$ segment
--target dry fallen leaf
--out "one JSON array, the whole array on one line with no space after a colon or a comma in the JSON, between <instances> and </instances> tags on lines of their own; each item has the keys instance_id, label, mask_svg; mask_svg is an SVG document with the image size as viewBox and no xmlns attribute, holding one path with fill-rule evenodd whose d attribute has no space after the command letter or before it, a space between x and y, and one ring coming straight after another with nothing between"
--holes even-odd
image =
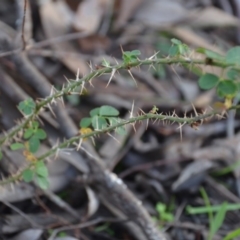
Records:
<instances>
[{"instance_id":1,"label":"dry fallen leaf","mask_svg":"<svg viewBox=\"0 0 240 240\"><path fill-rule=\"evenodd\" d=\"M197 188L204 179L206 172L214 166L212 162L205 159L200 159L197 161L195 161L187 165L183 170L177 180L173 183L172 188L173 191L176 192L180 191L185 189L185 190L193 187Z\"/></svg>"},{"instance_id":2,"label":"dry fallen leaf","mask_svg":"<svg viewBox=\"0 0 240 240\"><path fill-rule=\"evenodd\" d=\"M120 3L120 7L119 7L116 20L114 22L114 26L115 30L117 30L123 27L132 16L134 11L138 8L143 1L144 0L130 0L132 1L126 0L121 0Z\"/></svg>"},{"instance_id":3,"label":"dry fallen leaf","mask_svg":"<svg viewBox=\"0 0 240 240\"><path fill-rule=\"evenodd\" d=\"M82 31L89 34L95 33L99 26L101 22L101 20L106 11L107 11L108 7L112 0L86 0L79 4L73 23L74 28L79 31Z\"/></svg>"},{"instance_id":4,"label":"dry fallen leaf","mask_svg":"<svg viewBox=\"0 0 240 240\"><path fill-rule=\"evenodd\" d=\"M210 6L211 7L206 8L201 11L197 10L194 10L188 14L193 16L190 21L186 22L188 26L197 27L220 27L233 26L237 27L239 24L239 20L238 18L231 15L224 11L214 7Z\"/></svg>"},{"instance_id":5,"label":"dry fallen leaf","mask_svg":"<svg viewBox=\"0 0 240 240\"><path fill-rule=\"evenodd\" d=\"M39 240L43 232L43 230L41 229L29 229L25 230L17 234L17 235L10 239L11 240Z\"/></svg>"},{"instance_id":6,"label":"dry fallen leaf","mask_svg":"<svg viewBox=\"0 0 240 240\"><path fill-rule=\"evenodd\" d=\"M136 12L135 17L134 15L135 20L139 21L146 25L146 26L158 28L161 27L165 27L165 26L170 24L175 23L180 20L185 19L188 12L184 9L182 5L175 1L157 0L148 0L143 3Z\"/></svg>"},{"instance_id":7,"label":"dry fallen leaf","mask_svg":"<svg viewBox=\"0 0 240 240\"><path fill-rule=\"evenodd\" d=\"M42 4L40 9L40 13L44 30L46 35L48 39L54 38L66 35L70 26L71 22L71 16L68 16L71 14L67 6L63 1L53 2L48 1L48 2ZM88 71L87 63L79 57L77 56L75 57L61 57L60 60L71 70L75 73L79 70L80 74L86 74ZM57 51L64 51L70 53L75 53L79 51L72 45L68 42L53 42L52 47ZM62 15L63 11L69 14L63 14Z\"/></svg>"}]
</instances>

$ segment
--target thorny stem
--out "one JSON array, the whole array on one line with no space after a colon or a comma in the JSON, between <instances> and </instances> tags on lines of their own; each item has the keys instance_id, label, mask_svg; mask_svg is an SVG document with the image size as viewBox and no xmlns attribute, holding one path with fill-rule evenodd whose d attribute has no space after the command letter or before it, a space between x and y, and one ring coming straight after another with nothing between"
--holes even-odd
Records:
<instances>
[{"instance_id":1,"label":"thorny stem","mask_svg":"<svg viewBox=\"0 0 240 240\"><path fill-rule=\"evenodd\" d=\"M136 122L149 119L154 119L162 121L168 121L175 122L179 124L187 124L191 125L191 124L199 121L205 119L212 117L218 114L220 112L213 112L215 111L208 113L189 118L185 117L181 118L181 117L158 114L147 113L136 117L132 117L127 120L121 120L121 122L100 130L96 130L89 133L88 134L80 135L73 137L63 142L37 158L37 162L45 159L55 154L60 150L65 148L73 144L73 143L77 143L82 139L93 137L97 135L102 133L106 133L116 129L116 128L130 124L136 123ZM16 174L0 182L0 185L4 185L10 183L15 182L21 179L23 171L30 168L30 167L34 165L34 163L30 163L28 166L21 170Z\"/></svg>"},{"instance_id":2,"label":"thorny stem","mask_svg":"<svg viewBox=\"0 0 240 240\"><path fill-rule=\"evenodd\" d=\"M213 60L208 64L205 60L193 59L186 57L175 57L171 58L159 58L153 59L137 60L133 62L129 63L124 63L118 64L114 66L104 67L100 69L92 71L92 72L85 76L80 79L72 80L66 87L59 91L56 90L54 94L52 94L48 97L37 103L36 107L33 113L27 117L17 126L11 129L9 132L5 133L5 136L0 138L0 147L8 140L10 140L21 130L39 114L40 110L50 104L56 99L60 98L67 94L71 94L71 93L76 87L80 86L84 87L84 84L91 81L91 80L104 74L110 73L114 71L115 72L122 69L129 69L133 67L144 65L165 64L189 64L210 65L225 68L230 66L234 67L240 71L240 69L233 64L229 64L223 61L219 61Z\"/></svg>"}]
</instances>

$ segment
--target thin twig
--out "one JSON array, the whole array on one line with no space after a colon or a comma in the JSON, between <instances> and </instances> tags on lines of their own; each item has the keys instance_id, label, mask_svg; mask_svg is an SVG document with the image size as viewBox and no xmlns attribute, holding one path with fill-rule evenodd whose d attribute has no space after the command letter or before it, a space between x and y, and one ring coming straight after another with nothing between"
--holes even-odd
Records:
<instances>
[{"instance_id":1,"label":"thin twig","mask_svg":"<svg viewBox=\"0 0 240 240\"><path fill-rule=\"evenodd\" d=\"M129 220L127 219L122 219L108 218L100 217L93 220L86 222L74 225L67 226L61 227L57 229L53 230L52 234L51 235L48 239L49 240L53 240L57 234L61 231L63 231L75 229L79 229L88 227L104 222L124 222Z\"/></svg>"},{"instance_id":2,"label":"thin twig","mask_svg":"<svg viewBox=\"0 0 240 240\"><path fill-rule=\"evenodd\" d=\"M11 55L20 53L22 50L22 48L18 48L13 50L12 50L1 53L0 54L0 59L2 57L6 57Z\"/></svg>"},{"instance_id":3,"label":"thin twig","mask_svg":"<svg viewBox=\"0 0 240 240\"><path fill-rule=\"evenodd\" d=\"M42 227L36 223L28 216L23 212L21 211L13 205L10 203L5 201L1 201L1 202L16 212L29 222L32 227L39 228L41 229Z\"/></svg>"},{"instance_id":4,"label":"thin twig","mask_svg":"<svg viewBox=\"0 0 240 240\"><path fill-rule=\"evenodd\" d=\"M23 50L26 52L30 51L33 49L37 49L48 46L52 44L54 44L68 41L81 38L88 36L89 35L83 32L79 32L81 33L72 33L61 36L48 39L39 42L33 43L35 44L26 45L24 49L22 47L20 48L14 49L6 52L0 53L0 58L2 57L11 56L9 55L17 54L23 51Z\"/></svg>"},{"instance_id":5,"label":"thin twig","mask_svg":"<svg viewBox=\"0 0 240 240\"><path fill-rule=\"evenodd\" d=\"M119 174L120 179L121 178L125 178L130 175L136 172L143 171L148 171L146 170L150 169L154 167L157 167L165 165L177 163L185 161L186 161L190 160L186 158L179 158L169 160L168 159L164 160L158 160L150 163L146 163L138 165L132 167L127 169Z\"/></svg>"},{"instance_id":6,"label":"thin twig","mask_svg":"<svg viewBox=\"0 0 240 240\"><path fill-rule=\"evenodd\" d=\"M27 0L24 0L24 10L23 14L22 27L21 35L22 41L23 47L22 45L22 50L25 50L26 46L26 43L24 33L25 22L26 16L27 2Z\"/></svg>"},{"instance_id":7,"label":"thin twig","mask_svg":"<svg viewBox=\"0 0 240 240\"><path fill-rule=\"evenodd\" d=\"M43 191L45 196L46 196L53 202L62 209L64 210L74 217L75 219L80 220L81 218L77 212L67 203L64 201L58 196L49 190L45 190Z\"/></svg>"}]
</instances>

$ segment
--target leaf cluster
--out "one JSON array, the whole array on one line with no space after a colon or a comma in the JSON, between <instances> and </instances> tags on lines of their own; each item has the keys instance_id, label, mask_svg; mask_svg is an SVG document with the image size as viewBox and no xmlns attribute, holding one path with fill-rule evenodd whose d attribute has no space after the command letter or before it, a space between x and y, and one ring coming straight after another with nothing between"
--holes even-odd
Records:
<instances>
[{"instance_id":1,"label":"leaf cluster","mask_svg":"<svg viewBox=\"0 0 240 240\"><path fill-rule=\"evenodd\" d=\"M24 181L26 182L30 182L34 180L35 180L38 186L42 189L47 189L49 186L48 174L48 170L44 162L42 161L37 161L33 166L32 168L29 168L23 171L22 176Z\"/></svg>"},{"instance_id":2,"label":"leaf cluster","mask_svg":"<svg viewBox=\"0 0 240 240\"><path fill-rule=\"evenodd\" d=\"M26 141L27 139L27 150L28 150L32 153L36 153L38 150L40 146L40 141L46 139L47 135L45 131L43 129L39 128L39 123L35 121L34 121L32 122L31 122L29 127L28 127L24 130L24 134L23 136ZM11 150L15 150L22 149L26 147L26 144L20 143L14 143L10 145Z\"/></svg>"},{"instance_id":3,"label":"leaf cluster","mask_svg":"<svg viewBox=\"0 0 240 240\"><path fill-rule=\"evenodd\" d=\"M98 108L96 108L90 111L90 117L86 117L81 119L80 123L80 127L83 128L87 128L91 127L95 130L101 130L109 126L111 126L121 122L121 119L119 117L118 119L119 111L115 108L111 106L105 105ZM119 127L115 129L118 134L124 135L125 133L126 132L124 127Z\"/></svg>"},{"instance_id":4,"label":"leaf cluster","mask_svg":"<svg viewBox=\"0 0 240 240\"><path fill-rule=\"evenodd\" d=\"M124 51L122 56L124 63L124 64L129 65L132 63L136 62L138 60L138 56L142 53L138 50L135 50L131 51Z\"/></svg>"},{"instance_id":5,"label":"leaf cluster","mask_svg":"<svg viewBox=\"0 0 240 240\"><path fill-rule=\"evenodd\" d=\"M222 56L209 50L200 49L197 51L203 53L210 59L211 59L224 62L232 66L226 68L224 72L225 74L221 77L218 76L211 73L207 73L201 76L198 82L201 89L206 90L213 89L211 88L216 88L219 97L228 98L232 99L231 98L235 97L238 93L240 89L240 72L236 67L240 67L240 47L234 47L227 52L226 56Z\"/></svg>"}]
</instances>

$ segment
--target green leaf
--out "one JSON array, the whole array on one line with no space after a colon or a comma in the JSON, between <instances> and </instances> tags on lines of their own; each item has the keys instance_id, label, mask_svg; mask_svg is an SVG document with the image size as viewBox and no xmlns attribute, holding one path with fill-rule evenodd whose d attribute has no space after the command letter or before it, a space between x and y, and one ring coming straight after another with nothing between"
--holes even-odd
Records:
<instances>
[{"instance_id":1,"label":"green leaf","mask_svg":"<svg viewBox=\"0 0 240 240\"><path fill-rule=\"evenodd\" d=\"M171 42L176 45L181 45L183 43L181 41L175 38L171 39Z\"/></svg>"},{"instance_id":2,"label":"green leaf","mask_svg":"<svg viewBox=\"0 0 240 240\"><path fill-rule=\"evenodd\" d=\"M31 153L33 153L37 152L40 146L40 142L38 138L34 136L32 136L29 140L29 149Z\"/></svg>"},{"instance_id":3,"label":"green leaf","mask_svg":"<svg viewBox=\"0 0 240 240\"><path fill-rule=\"evenodd\" d=\"M180 44L182 45L178 45L179 53L182 55L188 53L189 49L189 47L185 44Z\"/></svg>"},{"instance_id":4,"label":"green leaf","mask_svg":"<svg viewBox=\"0 0 240 240\"><path fill-rule=\"evenodd\" d=\"M87 118L82 118L80 122L80 127L82 128L86 128L90 126L92 122L92 119L90 118L85 117Z\"/></svg>"},{"instance_id":5,"label":"green leaf","mask_svg":"<svg viewBox=\"0 0 240 240\"><path fill-rule=\"evenodd\" d=\"M109 117L107 118L110 124L110 126L116 125L116 124L120 123L120 119L115 117Z\"/></svg>"},{"instance_id":6,"label":"green leaf","mask_svg":"<svg viewBox=\"0 0 240 240\"><path fill-rule=\"evenodd\" d=\"M23 171L22 176L24 181L27 182L31 182L33 180L34 176L34 171L30 169L27 169Z\"/></svg>"},{"instance_id":7,"label":"green leaf","mask_svg":"<svg viewBox=\"0 0 240 240\"><path fill-rule=\"evenodd\" d=\"M47 135L45 131L43 129L39 129L35 132L34 137L35 137L41 140L42 140L46 139Z\"/></svg>"},{"instance_id":8,"label":"green leaf","mask_svg":"<svg viewBox=\"0 0 240 240\"><path fill-rule=\"evenodd\" d=\"M103 60L101 65L105 67L110 67L110 62L104 59Z\"/></svg>"},{"instance_id":9,"label":"green leaf","mask_svg":"<svg viewBox=\"0 0 240 240\"><path fill-rule=\"evenodd\" d=\"M38 161L40 162L37 162L35 167L37 175L39 176L46 177L44 178L48 177L48 170L46 166L43 161Z\"/></svg>"},{"instance_id":10,"label":"green leaf","mask_svg":"<svg viewBox=\"0 0 240 240\"><path fill-rule=\"evenodd\" d=\"M157 212L160 214L166 211L166 205L162 203L158 202L160 203L157 203L156 208Z\"/></svg>"},{"instance_id":11,"label":"green leaf","mask_svg":"<svg viewBox=\"0 0 240 240\"><path fill-rule=\"evenodd\" d=\"M32 128L37 129L38 129L39 125L40 124L36 121L33 121L32 124Z\"/></svg>"},{"instance_id":12,"label":"green leaf","mask_svg":"<svg viewBox=\"0 0 240 240\"><path fill-rule=\"evenodd\" d=\"M25 130L24 135L25 140L26 139L30 138L33 134L33 132L34 132L32 128L29 128Z\"/></svg>"},{"instance_id":13,"label":"green leaf","mask_svg":"<svg viewBox=\"0 0 240 240\"><path fill-rule=\"evenodd\" d=\"M235 82L237 86L238 90L239 92L240 90L240 82ZM239 96L236 97L239 99Z\"/></svg>"},{"instance_id":14,"label":"green leaf","mask_svg":"<svg viewBox=\"0 0 240 240\"><path fill-rule=\"evenodd\" d=\"M72 106L78 106L80 102L80 96L75 94L71 95L66 95L66 97L69 102Z\"/></svg>"},{"instance_id":15,"label":"green leaf","mask_svg":"<svg viewBox=\"0 0 240 240\"><path fill-rule=\"evenodd\" d=\"M107 122L105 118L100 116L94 116L92 119L92 126L93 126L95 130L100 130L107 127Z\"/></svg>"},{"instance_id":16,"label":"green leaf","mask_svg":"<svg viewBox=\"0 0 240 240\"><path fill-rule=\"evenodd\" d=\"M127 64L135 61L136 59L137 61L137 56L141 54L142 53L138 50L135 50L131 51L127 51L123 52L123 56L122 57L125 64Z\"/></svg>"},{"instance_id":17,"label":"green leaf","mask_svg":"<svg viewBox=\"0 0 240 240\"><path fill-rule=\"evenodd\" d=\"M120 126L122 127L118 127L117 126L116 131L118 134L123 136L126 135L127 132L124 126Z\"/></svg>"},{"instance_id":18,"label":"green leaf","mask_svg":"<svg viewBox=\"0 0 240 240\"><path fill-rule=\"evenodd\" d=\"M141 55L141 52L138 50L134 50L130 52L131 54L131 56L137 56Z\"/></svg>"},{"instance_id":19,"label":"green leaf","mask_svg":"<svg viewBox=\"0 0 240 240\"><path fill-rule=\"evenodd\" d=\"M169 49L169 55L172 57L176 56L180 53L179 52L178 46L175 45L173 46Z\"/></svg>"},{"instance_id":20,"label":"green leaf","mask_svg":"<svg viewBox=\"0 0 240 240\"><path fill-rule=\"evenodd\" d=\"M231 64L240 65L240 47L235 47L231 49L227 52L225 59L226 59L226 63Z\"/></svg>"},{"instance_id":21,"label":"green leaf","mask_svg":"<svg viewBox=\"0 0 240 240\"><path fill-rule=\"evenodd\" d=\"M167 208L166 204L164 204L160 202L158 202L156 206L156 209L159 215L159 219L165 221L170 222L174 220L174 217L172 213L167 212Z\"/></svg>"},{"instance_id":22,"label":"green leaf","mask_svg":"<svg viewBox=\"0 0 240 240\"><path fill-rule=\"evenodd\" d=\"M237 237L240 236L240 228L239 228L235 230L234 230L227 234L227 236L224 236L226 237L222 240L233 240Z\"/></svg>"},{"instance_id":23,"label":"green leaf","mask_svg":"<svg viewBox=\"0 0 240 240\"><path fill-rule=\"evenodd\" d=\"M49 186L49 182L47 178L43 177L38 175L37 177L36 175L36 181L38 185L40 188L45 190L48 189Z\"/></svg>"},{"instance_id":24,"label":"green leaf","mask_svg":"<svg viewBox=\"0 0 240 240\"><path fill-rule=\"evenodd\" d=\"M215 75L208 73L200 77L200 78L198 82L198 83L201 89L208 90L216 86L219 82L219 78Z\"/></svg>"},{"instance_id":25,"label":"green leaf","mask_svg":"<svg viewBox=\"0 0 240 240\"><path fill-rule=\"evenodd\" d=\"M215 216L212 222L210 222L210 234L209 239L213 239L214 236L219 229L222 225L225 218L226 213L227 209L227 204L225 201L221 206L221 207Z\"/></svg>"},{"instance_id":26,"label":"green leaf","mask_svg":"<svg viewBox=\"0 0 240 240\"><path fill-rule=\"evenodd\" d=\"M3 157L2 151L1 150L0 153L0 161Z\"/></svg>"},{"instance_id":27,"label":"green leaf","mask_svg":"<svg viewBox=\"0 0 240 240\"><path fill-rule=\"evenodd\" d=\"M25 148L24 144L20 143L13 143L13 145L12 143L10 147L11 149L12 150L17 150Z\"/></svg>"},{"instance_id":28,"label":"green leaf","mask_svg":"<svg viewBox=\"0 0 240 240\"><path fill-rule=\"evenodd\" d=\"M91 110L90 113L91 118L92 117L100 114L99 113L100 108L95 108Z\"/></svg>"},{"instance_id":29,"label":"green leaf","mask_svg":"<svg viewBox=\"0 0 240 240\"><path fill-rule=\"evenodd\" d=\"M203 48L199 48L195 51L197 52L205 54L207 57L215 60L222 61L224 60L224 56L221 55L216 52Z\"/></svg>"},{"instance_id":30,"label":"green leaf","mask_svg":"<svg viewBox=\"0 0 240 240\"><path fill-rule=\"evenodd\" d=\"M110 124L110 126L116 125L117 124L121 122L122 120L123 119L112 117L108 117L110 118L107 118ZM117 127L115 131L120 135L126 135L126 132L127 134L125 127L123 126L119 126L121 127Z\"/></svg>"},{"instance_id":31,"label":"green leaf","mask_svg":"<svg viewBox=\"0 0 240 240\"><path fill-rule=\"evenodd\" d=\"M218 85L217 90L219 95L222 96L227 97L231 97L235 96L238 90L238 87L236 83L230 80L222 80L224 81L220 81L220 83Z\"/></svg>"},{"instance_id":32,"label":"green leaf","mask_svg":"<svg viewBox=\"0 0 240 240\"><path fill-rule=\"evenodd\" d=\"M59 232L57 236L59 238L67 237L67 234L64 232ZM68 239L70 238L65 238Z\"/></svg>"},{"instance_id":33,"label":"green leaf","mask_svg":"<svg viewBox=\"0 0 240 240\"><path fill-rule=\"evenodd\" d=\"M117 116L119 115L119 111L113 107L105 105L106 106L101 106L100 108L99 115L104 116Z\"/></svg>"},{"instance_id":34,"label":"green leaf","mask_svg":"<svg viewBox=\"0 0 240 240\"><path fill-rule=\"evenodd\" d=\"M227 72L227 77L232 80L235 80L239 78L240 74L240 72L236 70L231 68L231 70L230 68Z\"/></svg>"},{"instance_id":35,"label":"green leaf","mask_svg":"<svg viewBox=\"0 0 240 240\"><path fill-rule=\"evenodd\" d=\"M28 98L30 99L27 99L19 103L18 107L25 115L29 115L33 113L35 109L36 105L32 98Z\"/></svg>"},{"instance_id":36,"label":"green leaf","mask_svg":"<svg viewBox=\"0 0 240 240\"><path fill-rule=\"evenodd\" d=\"M162 215L162 218L164 221L171 222L174 220L174 215L170 213L166 212Z\"/></svg>"},{"instance_id":37,"label":"green leaf","mask_svg":"<svg viewBox=\"0 0 240 240\"><path fill-rule=\"evenodd\" d=\"M123 53L123 60L125 64L127 64L131 62L131 56L127 55L128 54Z\"/></svg>"}]
</instances>

